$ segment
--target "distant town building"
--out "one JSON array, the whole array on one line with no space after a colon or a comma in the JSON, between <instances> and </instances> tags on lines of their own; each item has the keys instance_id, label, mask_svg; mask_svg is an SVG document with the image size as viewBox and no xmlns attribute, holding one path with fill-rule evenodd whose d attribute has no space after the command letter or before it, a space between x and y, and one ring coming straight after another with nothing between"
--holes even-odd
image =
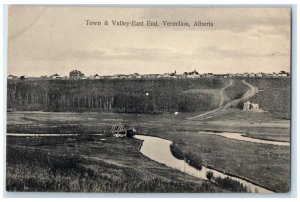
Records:
<instances>
[{"instance_id":1,"label":"distant town building","mask_svg":"<svg viewBox=\"0 0 300 202\"><path fill-rule=\"evenodd\" d=\"M211 78L215 76L214 75L213 73L205 73L204 72L203 77L207 78Z\"/></svg>"},{"instance_id":2,"label":"distant town building","mask_svg":"<svg viewBox=\"0 0 300 202\"><path fill-rule=\"evenodd\" d=\"M62 78L58 75L58 74L54 74L50 76L50 79L57 80Z\"/></svg>"},{"instance_id":3,"label":"distant town building","mask_svg":"<svg viewBox=\"0 0 300 202\"><path fill-rule=\"evenodd\" d=\"M95 79L100 79L101 77L97 74L96 74L92 77Z\"/></svg>"},{"instance_id":4,"label":"distant town building","mask_svg":"<svg viewBox=\"0 0 300 202\"><path fill-rule=\"evenodd\" d=\"M157 78L158 74L145 74L147 75L143 75L143 78L149 79L153 79Z\"/></svg>"},{"instance_id":5,"label":"distant town building","mask_svg":"<svg viewBox=\"0 0 300 202\"><path fill-rule=\"evenodd\" d=\"M263 77L263 73L261 72L262 73L257 73L256 72L255 77Z\"/></svg>"},{"instance_id":6,"label":"distant town building","mask_svg":"<svg viewBox=\"0 0 300 202\"><path fill-rule=\"evenodd\" d=\"M259 105L256 103L251 103L250 101L246 101L248 102L245 102L243 107L243 111L259 111Z\"/></svg>"},{"instance_id":7,"label":"distant town building","mask_svg":"<svg viewBox=\"0 0 300 202\"><path fill-rule=\"evenodd\" d=\"M120 79L126 79L127 77L127 75L121 74L119 74L118 77Z\"/></svg>"},{"instance_id":8,"label":"distant town building","mask_svg":"<svg viewBox=\"0 0 300 202\"><path fill-rule=\"evenodd\" d=\"M6 78L9 80L14 80L18 79L18 77L13 75L10 75Z\"/></svg>"},{"instance_id":9,"label":"distant town building","mask_svg":"<svg viewBox=\"0 0 300 202\"><path fill-rule=\"evenodd\" d=\"M255 73L250 73L249 72L248 77L255 77Z\"/></svg>"},{"instance_id":10,"label":"distant town building","mask_svg":"<svg viewBox=\"0 0 300 202\"><path fill-rule=\"evenodd\" d=\"M280 71L278 74L279 77L285 77L289 76L289 73L288 73L284 71Z\"/></svg>"},{"instance_id":11,"label":"distant town building","mask_svg":"<svg viewBox=\"0 0 300 202\"><path fill-rule=\"evenodd\" d=\"M248 77L250 75L248 73L244 73L243 72L242 77Z\"/></svg>"},{"instance_id":12,"label":"distant town building","mask_svg":"<svg viewBox=\"0 0 300 202\"><path fill-rule=\"evenodd\" d=\"M200 78L200 74L195 70L191 72L188 72L187 74L187 78Z\"/></svg>"},{"instance_id":13,"label":"distant town building","mask_svg":"<svg viewBox=\"0 0 300 202\"><path fill-rule=\"evenodd\" d=\"M170 78L171 77L170 73L165 73L163 74L158 76L157 78Z\"/></svg>"},{"instance_id":14,"label":"distant town building","mask_svg":"<svg viewBox=\"0 0 300 202\"><path fill-rule=\"evenodd\" d=\"M143 77L139 74L137 73L136 73L132 74L131 74L126 77L129 79L137 79L135 78L139 79Z\"/></svg>"}]
</instances>

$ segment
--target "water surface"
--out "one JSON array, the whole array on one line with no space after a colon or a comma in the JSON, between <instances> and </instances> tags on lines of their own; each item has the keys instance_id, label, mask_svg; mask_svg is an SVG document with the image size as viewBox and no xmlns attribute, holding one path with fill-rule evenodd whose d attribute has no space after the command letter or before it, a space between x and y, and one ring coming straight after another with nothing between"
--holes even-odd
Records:
<instances>
[{"instance_id":1,"label":"water surface","mask_svg":"<svg viewBox=\"0 0 300 202\"><path fill-rule=\"evenodd\" d=\"M195 177L207 180L206 173L209 171L213 172L213 177L219 177L224 178L228 177L234 180L238 181L247 187L251 192L264 193L273 193L273 192L262 187L253 184L240 178L234 177L229 176L221 172L211 169L207 168L203 165L201 171L191 166L183 160L178 159L173 156L170 149L171 141L164 139L156 137L151 136L135 135L135 138L143 140L143 144L140 149L141 153L153 160L157 162L161 163L169 167L179 170Z\"/></svg>"}]
</instances>

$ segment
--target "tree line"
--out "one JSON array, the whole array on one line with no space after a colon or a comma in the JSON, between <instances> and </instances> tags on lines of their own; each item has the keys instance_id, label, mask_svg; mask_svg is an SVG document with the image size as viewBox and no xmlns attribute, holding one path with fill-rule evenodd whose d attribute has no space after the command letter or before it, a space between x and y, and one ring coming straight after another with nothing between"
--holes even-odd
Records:
<instances>
[{"instance_id":1,"label":"tree line","mask_svg":"<svg viewBox=\"0 0 300 202\"><path fill-rule=\"evenodd\" d=\"M161 80L70 80L36 80L8 81L7 94L7 105L9 109L31 111L62 111L110 111L132 113L155 113L181 111L193 111L206 110L211 107L210 105L212 97L209 95L202 95L186 94L182 95L182 92L190 89L209 88L214 89L223 87L223 81L220 79L200 79L194 80L186 79L182 80L166 79Z\"/></svg>"}]
</instances>

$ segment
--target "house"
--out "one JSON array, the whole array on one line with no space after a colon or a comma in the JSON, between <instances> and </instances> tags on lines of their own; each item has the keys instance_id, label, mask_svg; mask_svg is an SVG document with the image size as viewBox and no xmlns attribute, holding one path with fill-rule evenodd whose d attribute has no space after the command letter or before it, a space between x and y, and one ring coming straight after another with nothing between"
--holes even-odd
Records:
<instances>
[{"instance_id":1,"label":"house","mask_svg":"<svg viewBox=\"0 0 300 202\"><path fill-rule=\"evenodd\" d=\"M112 126L111 130L110 130L114 137L133 137L135 135L136 131L136 129L134 128L130 128L124 125L116 125Z\"/></svg>"},{"instance_id":2,"label":"house","mask_svg":"<svg viewBox=\"0 0 300 202\"><path fill-rule=\"evenodd\" d=\"M178 79L182 79L187 78L185 74L177 74L175 77Z\"/></svg>"},{"instance_id":3,"label":"house","mask_svg":"<svg viewBox=\"0 0 300 202\"><path fill-rule=\"evenodd\" d=\"M93 77L95 78L93 79L100 79L101 77L97 74L96 73Z\"/></svg>"},{"instance_id":4,"label":"house","mask_svg":"<svg viewBox=\"0 0 300 202\"><path fill-rule=\"evenodd\" d=\"M112 75L107 77L109 77L109 79L118 79L119 78L118 75Z\"/></svg>"},{"instance_id":5,"label":"house","mask_svg":"<svg viewBox=\"0 0 300 202\"><path fill-rule=\"evenodd\" d=\"M250 75L247 73L243 73L242 76L244 77L248 77Z\"/></svg>"},{"instance_id":6,"label":"house","mask_svg":"<svg viewBox=\"0 0 300 202\"><path fill-rule=\"evenodd\" d=\"M165 73L161 75L156 76L158 77L156 78L170 78L171 77L170 73Z\"/></svg>"},{"instance_id":7,"label":"house","mask_svg":"<svg viewBox=\"0 0 300 202\"><path fill-rule=\"evenodd\" d=\"M118 79L125 79L129 76L122 74L117 75L118 77Z\"/></svg>"},{"instance_id":8,"label":"house","mask_svg":"<svg viewBox=\"0 0 300 202\"><path fill-rule=\"evenodd\" d=\"M255 77L255 73L250 73L249 72L248 77Z\"/></svg>"},{"instance_id":9,"label":"house","mask_svg":"<svg viewBox=\"0 0 300 202\"><path fill-rule=\"evenodd\" d=\"M259 105L256 103L251 103L250 101L246 101L248 102L245 102L243 107L243 111L259 111Z\"/></svg>"},{"instance_id":10,"label":"house","mask_svg":"<svg viewBox=\"0 0 300 202\"><path fill-rule=\"evenodd\" d=\"M202 77L207 78L212 78L214 76L213 73L204 73L202 76Z\"/></svg>"},{"instance_id":11,"label":"house","mask_svg":"<svg viewBox=\"0 0 300 202\"><path fill-rule=\"evenodd\" d=\"M278 74L279 77L286 77L290 75L288 73L284 71L280 71Z\"/></svg>"},{"instance_id":12,"label":"house","mask_svg":"<svg viewBox=\"0 0 300 202\"><path fill-rule=\"evenodd\" d=\"M139 74L137 73L136 73L132 74L130 74L126 77L129 79L137 79L135 78L139 79L143 77Z\"/></svg>"},{"instance_id":13,"label":"house","mask_svg":"<svg viewBox=\"0 0 300 202\"><path fill-rule=\"evenodd\" d=\"M260 73L256 73L255 76L256 77L263 77L263 73L261 71Z\"/></svg>"},{"instance_id":14,"label":"house","mask_svg":"<svg viewBox=\"0 0 300 202\"><path fill-rule=\"evenodd\" d=\"M171 78L177 78L176 73L176 69L175 72L174 72L170 74Z\"/></svg>"},{"instance_id":15,"label":"house","mask_svg":"<svg viewBox=\"0 0 300 202\"><path fill-rule=\"evenodd\" d=\"M149 79L153 79L157 78L158 74L145 74L147 75L143 75L143 78Z\"/></svg>"},{"instance_id":16,"label":"house","mask_svg":"<svg viewBox=\"0 0 300 202\"><path fill-rule=\"evenodd\" d=\"M62 78L58 75L58 74L54 74L50 76L50 79L57 80Z\"/></svg>"},{"instance_id":17,"label":"house","mask_svg":"<svg viewBox=\"0 0 300 202\"><path fill-rule=\"evenodd\" d=\"M257 73L256 72L255 77L263 77L263 73L261 72Z\"/></svg>"},{"instance_id":18,"label":"house","mask_svg":"<svg viewBox=\"0 0 300 202\"><path fill-rule=\"evenodd\" d=\"M139 79L143 77L137 73L134 74L136 79L137 77Z\"/></svg>"},{"instance_id":19,"label":"house","mask_svg":"<svg viewBox=\"0 0 300 202\"><path fill-rule=\"evenodd\" d=\"M188 72L187 74L187 78L200 78L200 74L195 70L191 72Z\"/></svg>"},{"instance_id":20,"label":"house","mask_svg":"<svg viewBox=\"0 0 300 202\"><path fill-rule=\"evenodd\" d=\"M7 79L10 80L15 80L19 77L12 75L8 75Z\"/></svg>"},{"instance_id":21,"label":"house","mask_svg":"<svg viewBox=\"0 0 300 202\"><path fill-rule=\"evenodd\" d=\"M129 74L127 78L130 79L134 79L135 78L134 74Z\"/></svg>"}]
</instances>

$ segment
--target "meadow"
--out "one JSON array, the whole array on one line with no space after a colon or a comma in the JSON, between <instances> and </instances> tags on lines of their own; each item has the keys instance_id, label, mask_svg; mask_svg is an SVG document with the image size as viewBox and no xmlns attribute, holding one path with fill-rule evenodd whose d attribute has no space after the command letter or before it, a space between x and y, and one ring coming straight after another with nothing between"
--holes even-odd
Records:
<instances>
[{"instance_id":1,"label":"meadow","mask_svg":"<svg viewBox=\"0 0 300 202\"><path fill-rule=\"evenodd\" d=\"M279 117L289 120L291 119L291 79L289 78L266 78L262 79L256 78L248 78L247 81L248 82L258 87L259 91L255 96L250 99L250 101L257 103L259 103L260 106L263 110L268 111L278 116Z\"/></svg>"},{"instance_id":2,"label":"meadow","mask_svg":"<svg viewBox=\"0 0 300 202\"><path fill-rule=\"evenodd\" d=\"M139 151L142 142L138 140L131 138L120 139L111 137L95 136L88 135L88 136L81 135L74 137L45 137L41 138L35 137L28 138L24 137L7 137L7 154L6 191L29 191L33 192L37 191L56 192L130 192L135 193L154 192L222 192L227 190L219 188L212 183L195 178L157 163L143 156Z\"/></svg>"}]
</instances>

